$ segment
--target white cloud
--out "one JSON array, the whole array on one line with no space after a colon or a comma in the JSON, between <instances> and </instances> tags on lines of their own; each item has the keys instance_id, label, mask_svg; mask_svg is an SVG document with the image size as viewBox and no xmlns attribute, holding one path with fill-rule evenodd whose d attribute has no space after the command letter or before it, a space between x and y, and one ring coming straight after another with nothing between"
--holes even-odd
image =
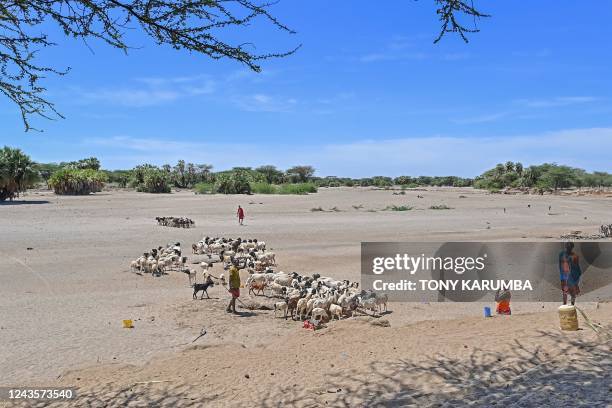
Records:
<instances>
[{"instance_id":1,"label":"white cloud","mask_svg":"<svg viewBox=\"0 0 612 408\"><path fill-rule=\"evenodd\" d=\"M375 51L366 53L357 57L358 61L364 63L384 62L393 61L419 60L434 59L444 61L451 61L464 60L469 58L470 54L466 52L443 53L439 53L428 51L427 53L420 51L417 47L418 44L422 44L424 39L422 36L409 37L399 36L395 36L387 43L381 46Z\"/></svg>"},{"instance_id":2,"label":"white cloud","mask_svg":"<svg viewBox=\"0 0 612 408\"><path fill-rule=\"evenodd\" d=\"M235 106L242 110L252 112L292 112L298 103L298 100L294 98L290 98L277 95L273 95L258 93L249 95L237 96L232 99Z\"/></svg>"},{"instance_id":3,"label":"white cloud","mask_svg":"<svg viewBox=\"0 0 612 408\"><path fill-rule=\"evenodd\" d=\"M359 61L365 63L387 61L410 60L423 60L429 57L427 54L421 52L405 53L398 53L393 50L388 50L386 51L366 54L359 57Z\"/></svg>"},{"instance_id":4,"label":"white cloud","mask_svg":"<svg viewBox=\"0 0 612 408\"><path fill-rule=\"evenodd\" d=\"M491 113L487 113L476 115L451 119L451 122L462 125L487 123L509 118L524 119L531 119L540 118L544 112L550 112L545 109L560 108L579 105L587 105L601 99L593 96L562 96L536 99L519 99L512 101L514 106L510 106L508 110Z\"/></svg>"},{"instance_id":5,"label":"white cloud","mask_svg":"<svg viewBox=\"0 0 612 408\"><path fill-rule=\"evenodd\" d=\"M497 112L499 113L494 113L481 115L472 117L453 119L451 121L457 124L477 124L484 123L493 122L506 117L509 115L509 112Z\"/></svg>"},{"instance_id":6,"label":"white cloud","mask_svg":"<svg viewBox=\"0 0 612 408\"><path fill-rule=\"evenodd\" d=\"M612 148L612 128L593 128L565 130L529 135L493 137L449 137L445 136L419 137L379 140L364 140L348 143L286 144L269 141L256 143L236 143L221 141L212 141L208 143L123 137L89 139L86 143L88 155L97 154L107 168L129 168L136 164L147 162L156 164L173 163L180 159L198 163L211 163L219 170L239 166L257 166L263 164L274 164L280 168L286 168L297 163L313 164L319 175L328 175L362 177L376 175L455 175L473 177L492 167L497 163L509 160L522 162L525 166L547 162L555 162L591 170L612 171L608 155ZM235 152L249 152L239 155Z\"/></svg>"},{"instance_id":7,"label":"white cloud","mask_svg":"<svg viewBox=\"0 0 612 408\"><path fill-rule=\"evenodd\" d=\"M552 51L551 50L547 48L537 50L533 51L516 51L512 53L513 56L525 58L534 58L532 57L540 58L544 58L548 57L552 55Z\"/></svg>"},{"instance_id":8,"label":"white cloud","mask_svg":"<svg viewBox=\"0 0 612 408\"><path fill-rule=\"evenodd\" d=\"M458 52L456 53L447 53L443 55L442 56L442 60L449 61L455 61L468 59L470 56L470 54L465 52Z\"/></svg>"},{"instance_id":9,"label":"white cloud","mask_svg":"<svg viewBox=\"0 0 612 408\"><path fill-rule=\"evenodd\" d=\"M195 76L175 77L170 78L154 77L136 78L135 80L140 86L135 86L111 88L106 88L84 91L79 93L86 102L103 102L115 105L130 107L146 107L164 104L176 101L181 98L211 94L215 91L215 82L206 76L200 75Z\"/></svg>"},{"instance_id":10,"label":"white cloud","mask_svg":"<svg viewBox=\"0 0 612 408\"><path fill-rule=\"evenodd\" d=\"M180 93L170 90L138 89L102 89L85 92L81 95L89 101L99 101L106 102L111 104L132 107L143 107L156 105L173 101L179 98Z\"/></svg>"},{"instance_id":11,"label":"white cloud","mask_svg":"<svg viewBox=\"0 0 612 408\"><path fill-rule=\"evenodd\" d=\"M558 97L539 99L522 99L515 101L519 104L525 107L532 108L543 108L560 107L594 102L598 100L598 98L590 96L567 96L563 97Z\"/></svg>"}]
</instances>

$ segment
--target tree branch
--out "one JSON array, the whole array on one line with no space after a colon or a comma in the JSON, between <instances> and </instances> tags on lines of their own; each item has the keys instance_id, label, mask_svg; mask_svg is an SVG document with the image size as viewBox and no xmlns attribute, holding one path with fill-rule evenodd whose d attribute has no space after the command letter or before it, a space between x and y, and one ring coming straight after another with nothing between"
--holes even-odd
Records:
<instances>
[{"instance_id":1,"label":"tree branch","mask_svg":"<svg viewBox=\"0 0 612 408\"><path fill-rule=\"evenodd\" d=\"M472 0L468 1L460 0L435 0L438 7L437 10L441 24L441 31L433 43L438 43L446 33L458 33L465 43L469 42L467 33L480 32L476 25L476 20L482 18L490 17L490 15L482 13L475 8ZM472 17L473 23L473 28L468 28L458 21L460 15Z\"/></svg>"},{"instance_id":2,"label":"tree branch","mask_svg":"<svg viewBox=\"0 0 612 408\"><path fill-rule=\"evenodd\" d=\"M35 64L35 58L37 50L56 45L44 35L32 35L33 29L53 21L67 36L84 40L95 38L126 52L130 48L124 36L127 30L138 26L158 44L205 55L214 59L228 58L244 64L254 71L259 72L261 68L258 62L264 59L285 57L294 53L299 47L283 52L258 54L245 47L251 43L232 44L222 38L223 30L233 27L245 27L258 18L263 19L272 26L290 34L295 32L274 17L268 9L275 3L258 3L248 0L16 0L11 2L0 0L0 92L16 104L20 110L26 131L31 130L30 119L33 115L50 119L63 117L44 96L45 88L38 84L48 73L63 75L68 71L59 71L51 67Z\"/></svg>"}]
</instances>

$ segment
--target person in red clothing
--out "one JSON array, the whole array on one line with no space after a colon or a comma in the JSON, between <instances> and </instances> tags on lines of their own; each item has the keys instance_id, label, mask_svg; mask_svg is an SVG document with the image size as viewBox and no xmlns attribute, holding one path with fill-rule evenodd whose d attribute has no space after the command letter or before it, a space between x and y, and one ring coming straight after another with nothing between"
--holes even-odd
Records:
<instances>
[{"instance_id":1,"label":"person in red clothing","mask_svg":"<svg viewBox=\"0 0 612 408\"><path fill-rule=\"evenodd\" d=\"M244 224L243 223L244 218L245 214L243 209L239 204L237 211L238 220L240 225Z\"/></svg>"}]
</instances>

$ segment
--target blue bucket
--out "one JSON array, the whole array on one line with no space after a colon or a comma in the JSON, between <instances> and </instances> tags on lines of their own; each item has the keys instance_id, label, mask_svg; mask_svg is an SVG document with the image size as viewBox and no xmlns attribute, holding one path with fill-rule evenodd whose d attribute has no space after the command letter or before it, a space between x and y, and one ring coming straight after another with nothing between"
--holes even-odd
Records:
<instances>
[{"instance_id":1,"label":"blue bucket","mask_svg":"<svg viewBox=\"0 0 612 408\"><path fill-rule=\"evenodd\" d=\"M491 312L491 308L489 307L484 307L484 317L490 317L492 316Z\"/></svg>"}]
</instances>

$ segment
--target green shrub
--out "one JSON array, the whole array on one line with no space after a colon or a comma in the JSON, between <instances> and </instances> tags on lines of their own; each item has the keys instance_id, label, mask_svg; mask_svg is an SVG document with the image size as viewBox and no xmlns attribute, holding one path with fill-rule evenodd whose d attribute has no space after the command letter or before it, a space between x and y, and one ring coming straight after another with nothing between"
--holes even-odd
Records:
<instances>
[{"instance_id":1,"label":"green shrub","mask_svg":"<svg viewBox=\"0 0 612 408\"><path fill-rule=\"evenodd\" d=\"M155 166L146 164L144 165L138 166L132 170L132 178L130 184L130 186L140 192L155 193L171 193L170 181L170 177L169 173Z\"/></svg>"},{"instance_id":2,"label":"green shrub","mask_svg":"<svg viewBox=\"0 0 612 408\"><path fill-rule=\"evenodd\" d=\"M295 183L293 184L283 184L279 186L278 193L281 194L291 194L302 195L310 193L317 193L317 186L312 183Z\"/></svg>"},{"instance_id":3,"label":"green shrub","mask_svg":"<svg viewBox=\"0 0 612 408\"><path fill-rule=\"evenodd\" d=\"M391 206L387 206L384 210L389 211L387 210L394 211L409 211L413 209L413 207L405 205L400 206L392 205Z\"/></svg>"},{"instance_id":4,"label":"green shrub","mask_svg":"<svg viewBox=\"0 0 612 408\"><path fill-rule=\"evenodd\" d=\"M196 194L211 194L215 193L214 184L210 183L205 183L201 182L203 183L198 183L194 186L194 190Z\"/></svg>"},{"instance_id":5,"label":"green shrub","mask_svg":"<svg viewBox=\"0 0 612 408\"><path fill-rule=\"evenodd\" d=\"M393 183L393 180L389 177L380 176L376 176L372 178L373 184L374 186L382 188L387 188L392 187Z\"/></svg>"},{"instance_id":6,"label":"green shrub","mask_svg":"<svg viewBox=\"0 0 612 408\"><path fill-rule=\"evenodd\" d=\"M101 165L99 160L95 157L90 157L82 160L65 163L62 163L62 167L70 169L78 169L82 170L87 169L96 170L96 171L100 170Z\"/></svg>"},{"instance_id":7,"label":"green shrub","mask_svg":"<svg viewBox=\"0 0 612 408\"><path fill-rule=\"evenodd\" d=\"M107 176L109 183L115 183L119 187L123 188L127 187L130 181L131 173L130 171L122 170L116 170L112 171L104 171Z\"/></svg>"},{"instance_id":8,"label":"green shrub","mask_svg":"<svg viewBox=\"0 0 612 408\"><path fill-rule=\"evenodd\" d=\"M250 183L250 185L252 193L259 194L273 194L277 193L277 188L276 186L266 182L252 182L254 183Z\"/></svg>"},{"instance_id":9,"label":"green shrub","mask_svg":"<svg viewBox=\"0 0 612 408\"><path fill-rule=\"evenodd\" d=\"M48 182L50 188L54 190L55 194L62 195L84 195L101 191L107 180L106 174L100 171L88 169L64 168L54 173L50 178Z\"/></svg>"},{"instance_id":10,"label":"green shrub","mask_svg":"<svg viewBox=\"0 0 612 408\"><path fill-rule=\"evenodd\" d=\"M403 185L401 186L407 185L413 183L413 179L411 177L407 176L401 176L397 177L393 180L394 184L399 185Z\"/></svg>"},{"instance_id":11,"label":"green shrub","mask_svg":"<svg viewBox=\"0 0 612 408\"><path fill-rule=\"evenodd\" d=\"M137 191L151 193L171 193L170 179L166 172L159 170L151 170L146 172L144 178L144 182L137 187Z\"/></svg>"},{"instance_id":12,"label":"green shrub","mask_svg":"<svg viewBox=\"0 0 612 408\"><path fill-rule=\"evenodd\" d=\"M251 188L248 174L242 170L235 170L235 171L218 174L215 183L215 191L224 194L251 194Z\"/></svg>"},{"instance_id":13,"label":"green shrub","mask_svg":"<svg viewBox=\"0 0 612 408\"><path fill-rule=\"evenodd\" d=\"M20 149L15 149L5 146L0 152L0 202L8 199L12 199L37 181L38 177L34 167L35 167L29 156L25 155Z\"/></svg>"},{"instance_id":14,"label":"green shrub","mask_svg":"<svg viewBox=\"0 0 612 408\"><path fill-rule=\"evenodd\" d=\"M442 205L433 205L429 207L429 209L434 210L446 210L453 209L445 204L440 204Z\"/></svg>"}]
</instances>

